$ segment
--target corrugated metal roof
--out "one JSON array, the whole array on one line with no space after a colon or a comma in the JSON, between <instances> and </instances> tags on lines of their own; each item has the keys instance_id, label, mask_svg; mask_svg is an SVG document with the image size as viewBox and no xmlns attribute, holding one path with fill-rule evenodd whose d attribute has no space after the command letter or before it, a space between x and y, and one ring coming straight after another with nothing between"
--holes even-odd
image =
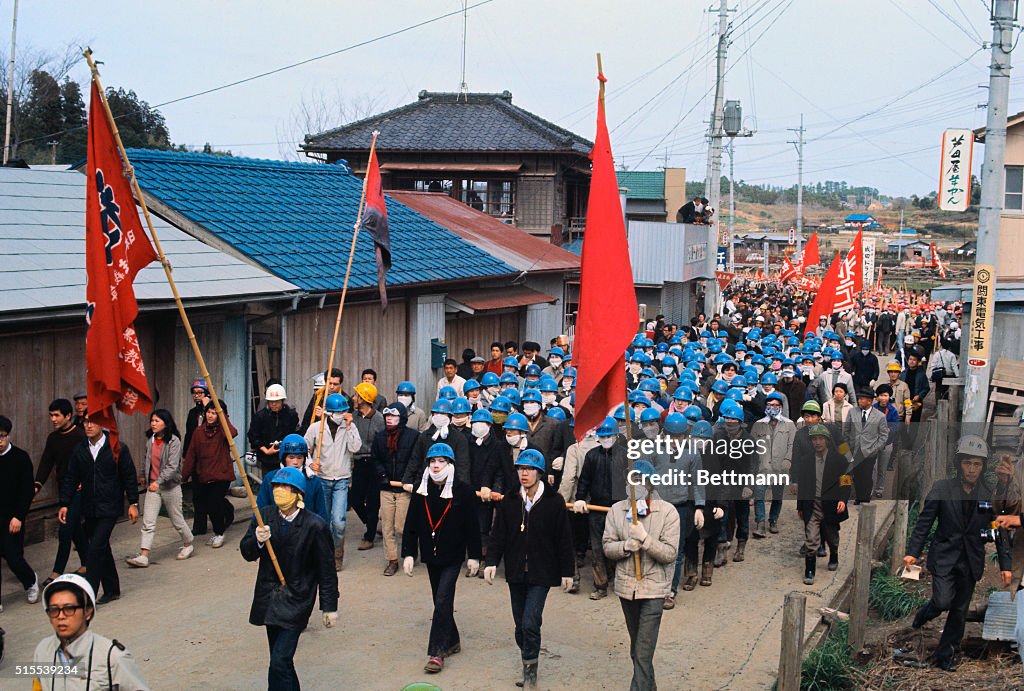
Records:
<instances>
[{"instance_id":1,"label":"corrugated metal roof","mask_svg":"<svg viewBox=\"0 0 1024 691\"><path fill-rule=\"evenodd\" d=\"M546 303L554 303L557 298L524 286L511 286L493 289L482 289L470 291L459 291L446 294L446 299L464 306L474 311L479 310L499 309Z\"/></svg>"},{"instance_id":2,"label":"corrugated metal roof","mask_svg":"<svg viewBox=\"0 0 1024 691\"><path fill-rule=\"evenodd\" d=\"M443 193L404 191L388 191L391 197L463 238L489 254L514 267L519 271L578 271L580 264L578 257L547 241L520 230L469 206Z\"/></svg>"},{"instance_id":3,"label":"corrugated metal roof","mask_svg":"<svg viewBox=\"0 0 1024 691\"><path fill-rule=\"evenodd\" d=\"M627 199L665 200L665 176L664 171L616 171L618 187L627 189Z\"/></svg>"},{"instance_id":4,"label":"corrugated metal roof","mask_svg":"<svg viewBox=\"0 0 1024 691\"><path fill-rule=\"evenodd\" d=\"M132 150L128 153L144 190L275 274L309 291L336 291L342 288L351 238L362 191L362 180L353 176L346 166L274 161L179 152ZM515 273L519 271L393 199L387 201L393 265L386 278L391 286L460 280ZM375 256L371 237L363 231L358 237L349 289L373 288L377 283Z\"/></svg>"},{"instance_id":5,"label":"corrugated metal roof","mask_svg":"<svg viewBox=\"0 0 1024 691\"><path fill-rule=\"evenodd\" d=\"M77 171L1 168L0 173L0 256L5 257L0 264L0 313L84 306L86 277L84 240L86 177ZM211 247L154 217L156 232L174 269L174 278L184 299L204 299L295 292L297 287L267 272ZM155 262L139 273L133 285L139 302L173 299L162 268Z\"/></svg>"}]
</instances>

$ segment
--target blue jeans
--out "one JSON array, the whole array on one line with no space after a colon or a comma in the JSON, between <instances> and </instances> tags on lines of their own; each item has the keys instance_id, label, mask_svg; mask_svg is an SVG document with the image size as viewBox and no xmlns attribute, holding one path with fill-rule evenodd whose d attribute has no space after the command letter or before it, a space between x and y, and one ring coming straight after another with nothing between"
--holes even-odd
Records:
<instances>
[{"instance_id":1,"label":"blue jeans","mask_svg":"<svg viewBox=\"0 0 1024 691\"><path fill-rule=\"evenodd\" d=\"M765 521L765 498L768 487L763 485L755 485L753 488L754 506L755 522L761 522ZM781 496L785 487L776 486L772 488L772 498L769 511L768 518L771 522L777 522L781 512L783 504Z\"/></svg>"},{"instance_id":2,"label":"blue jeans","mask_svg":"<svg viewBox=\"0 0 1024 691\"><path fill-rule=\"evenodd\" d=\"M521 655L523 663L534 663L538 660L541 644L541 630L543 609L549 590L549 586L532 585L525 583L508 583L510 594L512 612L515 624L515 640L521 651Z\"/></svg>"},{"instance_id":3,"label":"blue jeans","mask_svg":"<svg viewBox=\"0 0 1024 691\"><path fill-rule=\"evenodd\" d=\"M335 544L343 543L346 524L346 516L348 508L348 500L349 478L344 478L336 480L321 480L328 511L331 518L330 527Z\"/></svg>"},{"instance_id":4,"label":"blue jeans","mask_svg":"<svg viewBox=\"0 0 1024 691\"><path fill-rule=\"evenodd\" d=\"M268 672L268 691L297 691L300 687L293 660L301 632L276 626L266 625L270 655L270 662Z\"/></svg>"},{"instance_id":5,"label":"blue jeans","mask_svg":"<svg viewBox=\"0 0 1024 691\"><path fill-rule=\"evenodd\" d=\"M690 515L691 516L692 505L689 501L675 506L679 516L680 522L680 537L674 572L671 587L672 594L677 591L679 582L681 578L682 567L684 556L686 536L692 528Z\"/></svg>"}]
</instances>

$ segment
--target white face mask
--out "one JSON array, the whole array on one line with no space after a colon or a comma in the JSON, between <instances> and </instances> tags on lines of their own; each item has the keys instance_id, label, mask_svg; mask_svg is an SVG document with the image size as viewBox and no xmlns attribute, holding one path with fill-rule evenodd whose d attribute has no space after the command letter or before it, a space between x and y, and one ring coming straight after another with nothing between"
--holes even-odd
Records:
<instances>
[{"instance_id":1,"label":"white face mask","mask_svg":"<svg viewBox=\"0 0 1024 691\"><path fill-rule=\"evenodd\" d=\"M657 423L649 423L642 426L642 430L647 439L654 439L658 435L659 431L659 427Z\"/></svg>"},{"instance_id":2,"label":"white face mask","mask_svg":"<svg viewBox=\"0 0 1024 691\"><path fill-rule=\"evenodd\" d=\"M601 447L605 449L611 449L615 444L616 440L616 436L608 436L606 437L599 437L598 441Z\"/></svg>"},{"instance_id":3,"label":"white face mask","mask_svg":"<svg viewBox=\"0 0 1024 691\"><path fill-rule=\"evenodd\" d=\"M487 422L473 422L471 426L471 433L476 438L482 438L488 434L490 426Z\"/></svg>"},{"instance_id":4,"label":"white face mask","mask_svg":"<svg viewBox=\"0 0 1024 691\"><path fill-rule=\"evenodd\" d=\"M787 378L792 378L794 375L794 371L790 370L783 370L782 373L782 377Z\"/></svg>"},{"instance_id":5,"label":"white face mask","mask_svg":"<svg viewBox=\"0 0 1024 691\"><path fill-rule=\"evenodd\" d=\"M494 397L498 395L500 391L499 386L490 386L486 387L486 391L490 396Z\"/></svg>"},{"instance_id":6,"label":"white face mask","mask_svg":"<svg viewBox=\"0 0 1024 691\"><path fill-rule=\"evenodd\" d=\"M431 416L431 422L435 428L440 429L448 426L450 422L449 416L442 414L436 414Z\"/></svg>"},{"instance_id":7,"label":"white face mask","mask_svg":"<svg viewBox=\"0 0 1024 691\"><path fill-rule=\"evenodd\" d=\"M457 426L462 427L468 425L471 417L467 414L460 414L452 417L452 423Z\"/></svg>"},{"instance_id":8,"label":"white face mask","mask_svg":"<svg viewBox=\"0 0 1024 691\"><path fill-rule=\"evenodd\" d=\"M340 424L343 420L343 413L337 412L332 412L331 417L332 421L336 423L336 424Z\"/></svg>"},{"instance_id":9,"label":"white face mask","mask_svg":"<svg viewBox=\"0 0 1024 691\"><path fill-rule=\"evenodd\" d=\"M520 442L522 438L522 434L515 434L511 435L506 435L506 442L511 446L517 446Z\"/></svg>"},{"instance_id":10,"label":"white face mask","mask_svg":"<svg viewBox=\"0 0 1024 691\"><path fill-rule=\"evenodd\" d=\"M639 374L642 369L641 363L630 363L628 368L630 373L634 375Z\"/></svg>"},{"instance_id":11,"label":"white face mask","mask_svg":"<svg viewBox=\"0 0 1024 691\"><path fill-rule=\"evenodd\" d=\"M842 368L842 361L838 360L835 360L831 361L831 368L834 370L838 370Z\"/></svg>"},{"instance_id":12,"label":"white face mask","mask_svg":"<svg viewBox=\"0 0 1024 691\"><path fill-rule=\"evenodd\" d=\"M544 403L550 405L556 403L556 394L552 392L552 393L542 393L542 399Z\"/></svg>"},{"instance_id":13,"label":"white face mask","mask_svg":"<svg viewBox=\"0 0 1024 691\"><path fill-rule=\"evenodd\" d=\"M550 366L554 368L558 368L563 362L562 358L556 357L551 357L549 361Z\"/></svg>"},{"instance_id":14,"label":"white face mask","mask_svg":"<svg viewBox=\"0 0 1024 691\"><path fill-rule=\"evenodd\" d=\"M574 382L573 378L562 378L561 385L564 390L570 390Z\"/></svg>"},{"instance_id":15,"label":"white face mask","mask_svg":"<svg viewBox=\"0 0 1024 691\"><path fill-rule=\"evenodd\" d=\"M414 399L410 396L402 395L397 396L397 401L403 404L407 409L411 408Z\"/></svg>"},{"instance_id":16,"label":"white face mask","mask_svg":"<svg viewBox=\"0 0 1024 691\"><path fill-rule=\"evenodd\" d=\"M674 368L670 367L662 367L662 372L667 376L671 376L674 372Z\"/></svg>"},{"instance_id":17,"label":"white face mask","mask_svg":"<svg viewBox=\"0 0 1024 691\"><path fill-rule=\"evenodd\" d=\"M849 339L847 339L846 338L845 343L847 346L853 346L854 344L853 340Z\"/></svg>"},{"instance_id":18,"label":"white face mask","mask_svg":"<svg viewBox=\"0 0 1024 691\"><path fill-rule=\"evenodd\" d=\"M528 402L523 404L523 410L524 414L528 417L534 417L538 415L540 411L541 404L534 402Z\"/></svg>"}]
</instances>

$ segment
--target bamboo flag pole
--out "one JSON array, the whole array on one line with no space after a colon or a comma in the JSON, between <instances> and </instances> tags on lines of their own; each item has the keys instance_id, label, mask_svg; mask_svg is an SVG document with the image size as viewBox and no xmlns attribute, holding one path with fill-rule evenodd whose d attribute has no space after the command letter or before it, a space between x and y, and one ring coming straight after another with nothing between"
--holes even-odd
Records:
<instances>
[{"instance_id":1,"label":"bamboo flag pole","mask_svg":"<svg viewBox=\"0 0 1024 691\"><path fill-rule=\"evenodd\" d=\"M353 231L353 234L342 291L339 304L327 366L325 373L325 379L329 381L329 375L333 366L347 292L357 239L361 223L361 218L367 192L367 176L364 174L361 196ZM314 460L315 466L319 468L324 430L326 426L323 422L325 416L321 413L321 423L318 431L316 455ZM375 130L372 134L371 146L368 161L375 155L375 145L379 132ZM326 396L323 406L326 407ZM325 380L325 393L327 384Z\"/></svg>"},{"instance_id":2,"label":"bamboo flag pole","mask_svg":"<svg viewBox=\"0 0 1024 691\"><path fill-rule=\"evenodd\" d=\"M92 80L96 83L108 122L111 128L135 195L141 208L157 253L169 284L181 319L199 366L202 375L209 386L210 395L229 446L232 456L239 471L256 521L259 527L265 527L243 464L228 426L228 422L220 403L215 386L209 372L187 315L175 282L172 275L172 268L163 250L154 228L145 200L127 155L116 124L108 103L100 80L97 66L92 57L91 49L86 49L84 55L88 62L92 75ZM283 586L286 582L271 543L268 541L265 546L279 580Z\"/></svg>"}]
</instances>

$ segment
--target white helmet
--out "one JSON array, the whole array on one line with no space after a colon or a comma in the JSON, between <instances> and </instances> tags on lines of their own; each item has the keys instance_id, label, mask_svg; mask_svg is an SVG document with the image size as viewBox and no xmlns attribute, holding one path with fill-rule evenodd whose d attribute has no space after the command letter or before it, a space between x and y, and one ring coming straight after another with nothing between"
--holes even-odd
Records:
<instances>
[{"instance_id":1,"label":"white helmet","mask_svg":"<svg viewBox=\"0 0 1024 691\"><path fill-rule=\"evenodd\" d=\"M311 378L312 383L315 390L319 390L325 387L325 379L324 372L320 371Z\"/></svg>"},{"instance_id":2,"label":"white helmet","mask_svg":"<svg viewBox=\"0 0 1024 691\"><path fill-rule=\"evenodd\" d=\"M89 582L83 576L76 574L65 574L56 578L44 588L41 598L45 609L47 605L47 595L53 588L59 584L69 584L78 588L83 591L87 605L95 611L96 607L95 602L95 591Z\"/></svg>"},{"instance_id":3,"label":"white helmet","mask_svg":"<svg viewBox=\"0 0 1024 691\"><path fill-rule=\"evenodd\" d=\"M280 384L272 384L266 389L265 400L270 401L286 400L286 395L285 388Z\"/></svg>"},{"instance_id":4,"label":"white helmet","mask_svg":"<svg viewBox=\"0 0 1024 691\"><path fill-rule=\"evenodd\" d=\"M974 435L965 435L959 439L956 451L956 456L965 456L972 457L987 458L989 454L987 444L981 437Z\"/></svg>"}]
</instances>

